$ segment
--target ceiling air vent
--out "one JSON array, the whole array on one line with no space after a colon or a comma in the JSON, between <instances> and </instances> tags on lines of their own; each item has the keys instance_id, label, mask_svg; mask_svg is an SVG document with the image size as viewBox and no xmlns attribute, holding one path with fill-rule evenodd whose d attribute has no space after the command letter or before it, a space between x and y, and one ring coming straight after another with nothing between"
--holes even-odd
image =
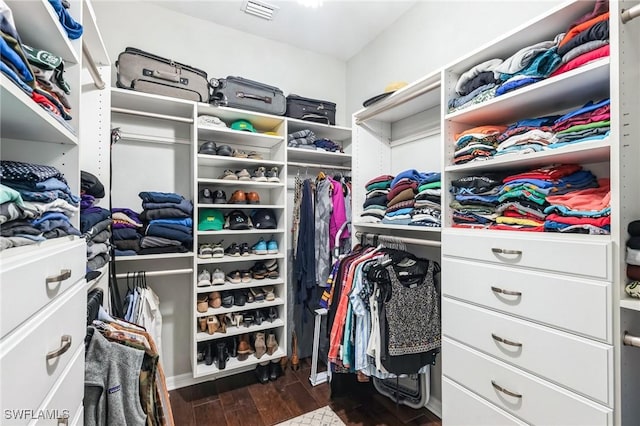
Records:
<instances>
[{"instance_id":1,"label":"ceiling air vent","mask_svg":"<svg viewBox=\"0 0 640 426\"><path fill-rule=\"evenodd\" d=\"M253 0L247 0L242 4L242 9L245 13L267 20L272 20L274 15L279 8L278 7L261 1Z\"/></svg>"}]
</instances>

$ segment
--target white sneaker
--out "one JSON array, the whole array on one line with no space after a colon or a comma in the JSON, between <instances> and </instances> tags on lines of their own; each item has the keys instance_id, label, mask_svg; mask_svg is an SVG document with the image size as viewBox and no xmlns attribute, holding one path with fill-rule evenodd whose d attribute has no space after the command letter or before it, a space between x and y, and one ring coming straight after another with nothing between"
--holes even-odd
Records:
<instances>
[{"instance_id":1,"label":"white sneaker","mask_svg":"<svg viewBox=\"0 0 640 426\"><path fill-rule=\"evenodd\" d=\"M211 275L209 271L205 269L203 269L198 275L197 280L198 278L198 282L197 286L200 287L204 287L212 285L211 280Z\"/></svg>"},{"instance_id":2,"label":"white sneaker","mask_svg":"<svg viewBox=\"0 0 640 426\"><path fill-rule=\"evenodd\" d=\"M217 267L212 274L211 283L214 285L223 285L225 282L225 273Z\"/></svg>"}]
</instances>

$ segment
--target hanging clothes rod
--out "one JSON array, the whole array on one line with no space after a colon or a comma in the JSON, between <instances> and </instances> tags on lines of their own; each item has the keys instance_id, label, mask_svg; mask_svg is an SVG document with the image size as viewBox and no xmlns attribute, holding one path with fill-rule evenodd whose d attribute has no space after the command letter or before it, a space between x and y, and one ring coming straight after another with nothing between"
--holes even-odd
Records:
<instances>
[{"instance_id":1,"label":"hanging clothes rod","mask_svg":"<svg viewBox=\"0 0 640 426\"><path fill-rule=\"evenodd\" d=\"M623 24L625 24L637 17L640 16L640 5L635 5L627 10L623 10L621 14L621 20Z\"/></svg>"},{"instance_id":2,"label":"hanging clothes rod","mask_svg":"<svg viewBox=\"0 0 640 426\"><path fill-rule=\"evenodd\" d=\"M623 340L624 345L638 347L640 347L640 337L634 336L629 334L625 331L624 335Z\"/></svg>"},{"instance_id":3,"label":"hanging clothes rod","mask_svg":"<svg viewBox=\"0 0 640 426\"><path fill-rule=\"evenodd\" d=\"M351 167L349 166L332 165L324 164L309 163L295 162L287 162L287 165L297 167L312 168L317 169L340 170L344 170L351 171Z\"/></svg>"},{"instance_id":4,"label":"hanging clothes rod","mask_svg":"<svg viewBox=\"0 0 640 426\"><path fill-rule=\"evenodd\" d=\"M96 64L91 54L89 49L83 39L82 48L84 56L83 60L85 60L88 66L88 70L94 82L94 84L99 90L103 90L106 86L105 82L103 81Z\"/></svg>"},{"instance_id":5,"label":"hanging clothes rod","mask_svg":"<svg viewBox=\"0 0 640 426\"><path fill-rule=\"evenodd\" d=\"M185 123L194 123L193 119L175 116L162 114L151 113L147 112L128 109L115 107L111 107L111 112L133 115L141 116L150 118L154 118L168 120Z\"/></svg>"},{"instance_id":6,"label":"hanging clothes rod","mask_svg":"<svg viewBox=\"0 0 640 426\"><path fill-rule=\"evenodd\" d=\"M398 242L415 245L434 247L441 247L441 241L419 239L393 236L383 235L373 233L358 231L356 233L356 238L359 238L364 235L365 236L377 237L379 241L386 242Z\"/></svg>"},{"instance_id":7,"label":"hanging clothes rod","mask_svg":"<svg viewBox=\"0 0 640 426\"><path fill-rule=\"evenodd\" d=\"M186 269L163 270L161 271L144 271L146 277L153 277L175 275L190 274L194 271L191 267ZM124 278L131 277L140 271L132 271L127 274L127 273L116 274L116 278Z\"/></svg>"},{"instance_id":8,"label":"hanging clothes rod","mask_svg":"<svg viewBox=\"0 0 640 426\"><path fill-rule=\"evenodd\" d=\"M124 132L120 132L120 137L122 140L126 140L138 142L156 143L160 144L175 145L175 144L192 145L191 141L185 139L171 138L161 137L157 136L136 134Z\"/></svg>"}]
</instances>

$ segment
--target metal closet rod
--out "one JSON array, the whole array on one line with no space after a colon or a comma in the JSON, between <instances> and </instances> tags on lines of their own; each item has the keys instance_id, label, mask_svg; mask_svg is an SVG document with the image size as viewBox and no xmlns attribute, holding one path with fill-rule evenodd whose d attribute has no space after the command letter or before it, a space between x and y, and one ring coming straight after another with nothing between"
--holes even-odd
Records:
<instances>
[{"instance_id":1,"label":"metal closet rod","mask_svg":"<svg viewBox=\"0 0 640 426\"><path fill-rule=\"evenodd\" d=\"M287 162L287 165L297 167L301 167L319 169L340 170L344 170L351 171L352 167L348 166L331 165L325 164L310 163L294 162Z\"/></svg>"},{"instance_id":2,"label":"metal closet rod","mask_svg":"<svg viewBox=\"0 0 640 426\"><path fill-rule=\"evenodd\" d=\"M624 335L623 340L624 345L638 347L640 347L640 337L634 336L629 334L625 331Z\"/></svg>"},{"instance_id":3,"label":"metal closet rod","mask_svg":"<svg viewBox=\"0 0 640 426\"><path fill-rule=\"evenodd\" d=\"M169 115L152 113L148 112L134 110L122 108L115 107L111 107L112 112L134 115L152 118L155 118L191 124L195 122L193 119Z\"/></svg>"},{"instance_id":4,"label":"metal closet rod","mask_svg":"<svg viewBox=\"0 0 640 426\"><path fill-rule=\"evenodd\" d=\"M120 136L121 140L125 140L141 142L157 143L161 144L176 145L174 144L192 145L191 141L185 139L173 138L169 138L157 136L130 133L121 131Z\"/></svg>"},{"instance_id":5,"label":"metal closet rod","mask_svg":"<svg viewBox=\"0 0 640 426\"><path fill-rule=\"evenodd\" d=\"M401 242L407 244L426 246L433 247L441 247L441 241L427 240L412 238L382 235L373 233L358 231L356 233L356 238L359 238L363 235L372 237L377 236L378 240L384 242L388 242L392 243L397 242Z\"/></svg>"},{"instance_id":6,"label":"metal closet rod","mask_svg":"<svg viewBox=\"0 0 640 426\"><path fill-rule=\"evenodd\" d=\"M173 275L190 274L194 271L191 267L186 269L175 269L171 270L151 271L142 271L146 277L153 277ZM116 278L125 278L129 277L131 278L141 271L132 271L127 274L127 273L116 274Z\"/></svg>"},{"instance_id":7,"label":"metal closet rod","mask_svg":"<svg viewBox=\"0 0 640 426\"><path fill-rule=\"evenodd\" d=\"M99 71L95 62L91 54L89 49L84 41L82 43L82 48L84 56L84 60L85 60L88 66L88 70L93 80L95 85L98 89L102 90L107 86L100 75Z\"/></svg>"},{"instance_id":8,"label":"metal closet rod","mask_svg":"<svg viewBox=\"0 0 640 426\"><path fill-rule=\"evenodd\" d=\"M636 5L626 10L624 10L621 14L621 20L623 24L625 24L637 17L640 16L640 5Z\"/></svg>"}]
</instances>

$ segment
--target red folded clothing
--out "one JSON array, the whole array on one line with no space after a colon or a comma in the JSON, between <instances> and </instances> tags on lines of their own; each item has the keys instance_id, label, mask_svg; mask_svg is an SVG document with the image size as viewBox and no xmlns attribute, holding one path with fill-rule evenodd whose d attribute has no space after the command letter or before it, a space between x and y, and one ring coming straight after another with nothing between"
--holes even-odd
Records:
<instances>
[{"instance_id":1,"label":"red folded clothing","mask_svg":"<svg viewBox=\"0 0 640 426\"><path fill-rule=\"evenodd\" d=\"M556 180L581 170L581 166L574 164L565 164L561 165L541 168L518 174L509 176L503 179L503 183L507 183L515 180L522 179Z\"/></svg>"},{"instance_id":2,"label":"red folded clothing","mask_svg":"<svg viewBox=\"0 0 640 426\"><path fill-rule=\"evenodd\" d=\"M372 179L365 184L365 188L366 187L372 184L381 182L392 181L394 178L394 176L388 175L382 175Z\"/></svg>"},{"instance_id":3,"label":"red folded clothing","mask_svg":"<svg viewBox=\"0 0 640 426\"><path fill-rule=\"evenodd\" d=\"M609 44L606 45L591 51L583 54L577 57L563 65L553 72L549 77L552 77L570 71L597 59L609 56Z\"/></svg>"}]
</instances>

